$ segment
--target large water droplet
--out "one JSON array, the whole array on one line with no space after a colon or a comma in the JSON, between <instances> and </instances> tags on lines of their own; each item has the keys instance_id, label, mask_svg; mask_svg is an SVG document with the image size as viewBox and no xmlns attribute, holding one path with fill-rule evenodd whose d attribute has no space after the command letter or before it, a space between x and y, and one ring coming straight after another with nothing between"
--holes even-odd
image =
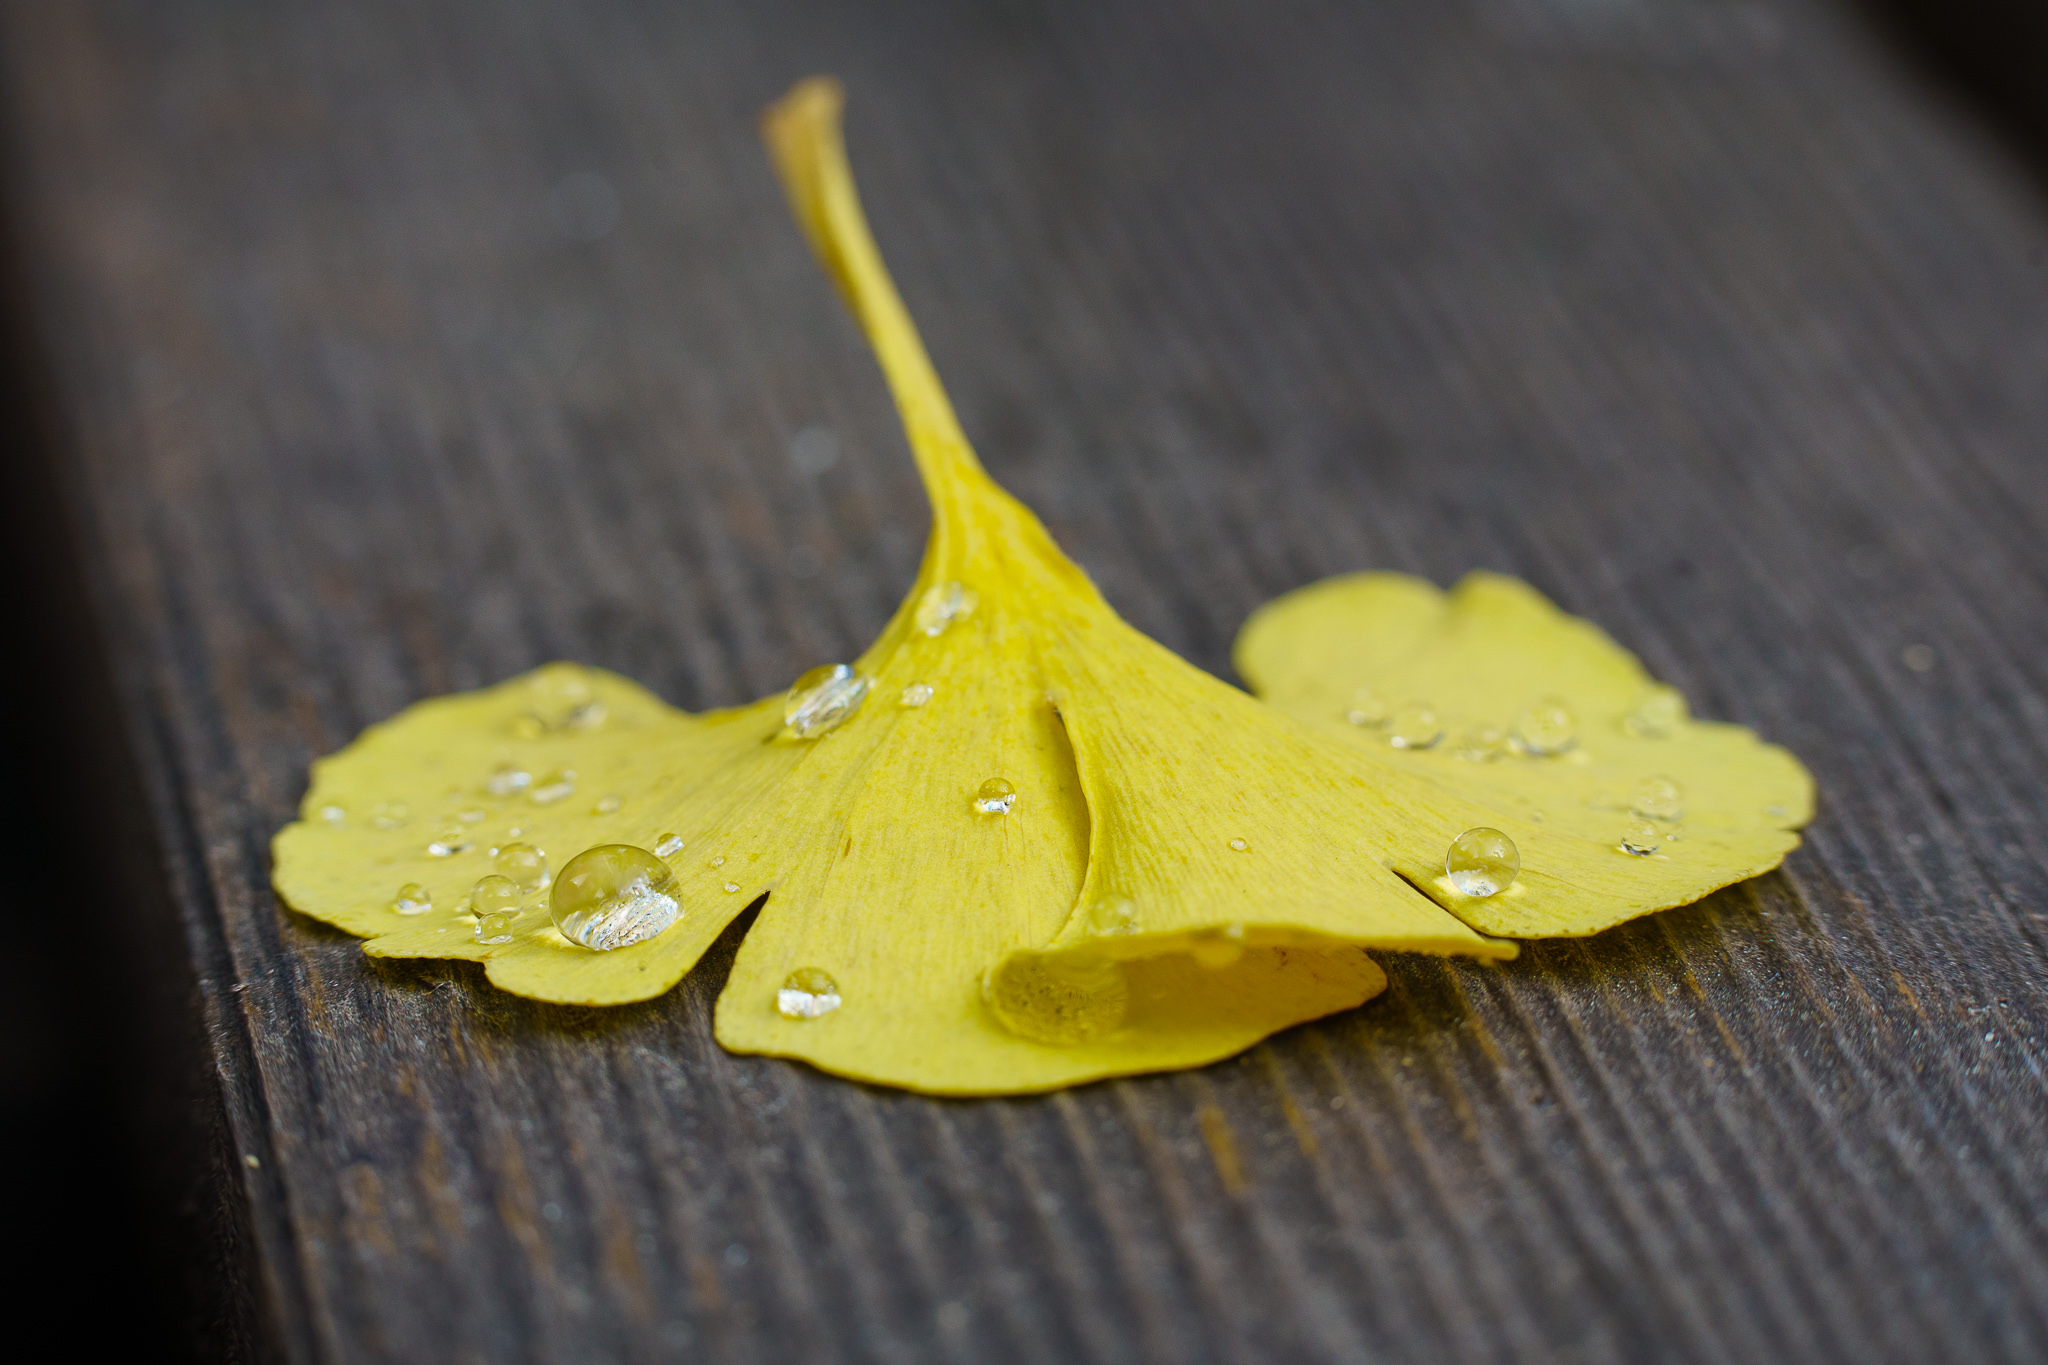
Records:
<instances>
[{"instance_id":1,"label":"large water droplet","mask_svg":"<svg viewBox=\"0 0 2048 1365\"><path fill-rule=\"evenodd\" d=\"M1518 876L1520 865L1519 851L1512 839L1501 831L1487 827L1475 827L1460 834L1449 845L1445 861L1446 877L1460 894L1472 897L1489 897L1506 890Z\"/></svg>"},{"instance_id":2,"label":"large water droplet","mask_svg":"<svg viewBox=\"0 0 2048 1365\"><path fill-rule=\"evenodd\" d=\"M1362 727L1378 727L1386 724L1392 711L1392 705L1371 687L1360 687L1355 690L1345 717L1350 724Z\"/></svg>"},{"instance_id":3,"label":"large water droplet","mask_svg":"<svg viewBox=\"0 0 2048 1365\"><path fill-rule=\"evenodd\" d=\"M1629 822L1623 831L1616 846L1621 851L1633 856L1646 857L1656 853L1660 843L1660 834L1656 826L1646 820L1638 819Z\"/></svg>"},{"instance_id":4,"label":"large water droplet","mask_svg":"<svg viewBox=\"0 0 2048 1365\"><path fill-rule=\"evenodd\" d=\"M1395 709L1387 720L1387 736L1389 744L1396 748L1420 750L1432 747L1442 739L1443 727L1435 711L1425 702L1411 701Z\"/></svg>"},{"instance_id":5,"label":"large water droplet","mask_svg":"<svg viewBox=\"0 0 2048 1365\"><path fill-rule=\"evenodd\" d=\"M846 664L821 665L804 673L790 689L785 706L785 725L790 734L799 739L810 739L822 736L847 721L860 709L869 689L869 681Z\"/></svg>"},{"instance_id":6,"label":"large water droplet","mask_svg":"<svg viewBox=\"0 0 2048 1365\"><path fill-rule=\"evenodd\" d=\"M933 585L922 594L914 613L914 624L926 636L938 636L954 623L969 618L978 604L978 594L957 581Z\"/></svg>"},{"instance_id":7,"label":"large water droplet","mask_svg":"<svg viewBox=\"0 0 2048 1365\"><path fill-rule=\"evenodd\" d=\"M1122 965L1112 959L1090 953L1071 953L1054 956L1018 955L1005 960L983 978L983 999L1005 1029L1031 1041L1060 1046L1079 1044L1113 1030L1122 1022L1129 1005L1129 988Z\"/></svg>"},{"instance_id":8,"label":"large water droplet","mask_svg":"<svg viewBox=\"0 0 2048 1365\"><path fill-rule=\"evenodd\" d=\"M900 704L907 708L920 708L930 701L934 694L934 688L928 683L915 683L905 687L900 696Z\"/></svg>"},{"instance_id":9,"label":"large water droplet","mask_svg":"<svg viewBox=\"0 0 2048 1365\"><path fill-rule=\"evenodd\" d=\"M1685 726L1689 718L1689 709L1683 694L1669 685L1655 685L1640 696L1623 720L1623 730L1633 737L1645 739L1668 739Z\"/></svg>"},{"instance_id":10,"label":"large water droplet","mask_svg":"<svg viewBox=\"0 0 2048 1365\"><path fill-rule=\"evenodd\" d=\"M598 951L608 951L652 938L670 927L680 915L680 906L668 891L673 879L669 866L646 850L632 845L614 844L591 847L570 860L554 883L550 904L551 917L562 934L573 942Z\"/></svg>"},{"instance_id":11,"label":"large water droplet","mask_svg":"<svg viewBox=\"0 0 2048 1365\"><path fill-rule=\"evenodd\" d=\"M401 886L388 908L400 915L416 915L426 913L432 909L431 896L421 883L411 882Z\"/></svg>"},{"instance_id":12,"label":"large water droplet","mask_svg":"<svg viewBox=\"0 0 2048 1365\"><path fill-rule=\"evenodd\" d=\"M1011 812L1018 795L1016 788L1004 778L992 777L981 784L973 799L974 809L980 813L991 815L1006 815Z\"/></svg>"},{"instance_id":13,"label":"large water droplet","mask_svg":"<svg viewBox=\"0 0 2048 1365\"><path fill-rule=\"evenodd\" d=\"M684 842L680 835L670 832L663 832L658 838L653 852L664 858L671 857L683 850Z\"/></svg>"},{"instance_id":14,"label":"large water droplet","mask_svg":"<svg viewBox=\"0 0 2048 1365\"><path fill-rule=\"evenodd\" d=\"M517 912L521 897L520 889L511 877L493 873L482 877L472 886L469 897L469 910L478 916L509 911Z\"/></svg>"},{"instance_id":15,"label":"large water droplet","mask_svg":"<svg viewBox=\"0 0 2048 1365\"><path fill-rule=\"evenodd\" d=\"M573 795L577 773L571 769L561 769L552 772L532 787L528 797L536 804L552 804Z\"/></svg>"},{"instance_id":16,"label":"large water droplet","mask_svg":"<svg viewBox=\"0 0 2048 1365\"><path fill-rule=\"evenodd\" d=\"M824 970L816 967L803 967L791 972L777 994L777 1011L786 1018L807 1020L819 1018L838 1009L842 1002L836 981Z\"/></svg>"},{"instance_id":17,"label":"large water droplet","mask_svg":"<svg viewBox=\"0 0 2048 1365\"><path fill-rule=\"evenodd\" d=\"M1684 813L1682 789L1677 782L1666 776L1657 775L1644 778L1636 786L1629 802L1629 808L1633 814L1650 820L1673 821L1681 819Z\"/></svg>"},{"instance_id":18,"label":"large water droplet","mask_svg":"<svg viewBox=\"0 0 2048 1365\"><path fill-rule=\"evenodd\" d=\"M1245 930L1243 924L1230 924L1217 929L1202 931L1189 937L1187 951L1199 966L1212 970L1220 970L1235 965L1242 957L1246 948Z\"/></svg>"},{"instance_id":19,"label":"large water droplet","mask_svg":"<svg viewBox=\"0 0 2048 1365\"><path fill-rule=\"evenodd\" d=\"M1515 724L1515 737L1526 752L1539 756L1563 754L1577 743L1577 723L1575 715L1563 701L1554 697L1546 697L1532 704L1521 713Z\"/></svg>"},{"instance_id":20,"label":"large water droplet","mask_svg":"<svg viewBox=\"0 0 2048 1365\"><path fill-rule=\"evenodd\" d=\"M543 851L523 842L515 842L501 846L493 860L496 871L512 881L520 892L529 894L544 890L550 884L547 860Z\"/></svg>"}]
</instances>

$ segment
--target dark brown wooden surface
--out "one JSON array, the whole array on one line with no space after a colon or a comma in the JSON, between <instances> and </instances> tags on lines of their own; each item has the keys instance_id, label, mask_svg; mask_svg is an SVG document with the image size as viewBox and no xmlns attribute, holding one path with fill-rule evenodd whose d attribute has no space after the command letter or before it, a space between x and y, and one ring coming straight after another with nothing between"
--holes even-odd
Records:
<instances>
[{"instance_id":1,"label":"dark brown wooden surface","mask_svg":"<svg viewBox=\"0 0 2048 1365\"><path fill-rule=\"evenodd\" d=\"M62 489L120 702L106 721L135 755L231 1135L253 1349L299 1360L2022 1361L2048 1354L2044 934L2048 927L2048 213L2027 175L1820 0L1382 0L1375 4L221 3L14 0L3 10L10 207ZM1209 1069L1009 1102L933 1102L720 1051L708 1022L729 944L667 999L603 1014L504 997L466 968L375 966L344 936L282 912L267 890L266 840L294 809L309 761L410 701L566 656L621 670L689 707L740 702L866 642L913 573L925 512L877 375L790 225L752 131L758 106L814 69L849 81L851 146L879 237L982 451L1139 626L1217 672L1247 611L1312 577L1363 567L1513 571L1611 630L1711 714L1751 724L1808 760L1823 792L1811 840L1780 873L1588 942L1540 945L1506 968L1395 958L1386 997ZM787 452L807 425L840 435L838 464L806 474ZM602 176L617 202L564 203L576 174Z\"/></svg>"}]
</instances>

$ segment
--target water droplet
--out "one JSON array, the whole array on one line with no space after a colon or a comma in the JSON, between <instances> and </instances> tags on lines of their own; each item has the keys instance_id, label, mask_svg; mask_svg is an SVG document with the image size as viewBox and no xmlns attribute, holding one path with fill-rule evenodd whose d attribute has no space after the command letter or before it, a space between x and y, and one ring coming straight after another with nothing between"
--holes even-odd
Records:
<instances>
[{"instance_id":1,"label":"water droplet","mask_svg":"<svg viewBox=\"0 0 2048 1365\"><path fill-rule=\"evenodd\" d=\"M1138 908L1134 900L1122 897L1113 897L1093 904L1086 913L1086 924L1089 934L1097 936L1121 936L1139 932Z\"/></svg>"},{"instance_id":2,"label":"water droplet","mask_svg":"<svg viewBox=\"0 0 2048 1365\"><path fill-rule=\"evenodd\" d=\"M1401 749L1429 749L1442 739L1443 728L1438 716L1428 704L1413 700L1395 709L1387 720L1388 744Z\"/></svg>"},{"instance_id":3,"label":"water droplet","mask_svg":"<svg viewBox=\"0 0 2048 1365\"><path fill-rule=\"evenodd\" d=\"M494 866L497 872L510 879L522 893L533 893L546 889L549 884L549 876L547 860L543 851L523 842L514 842L502 846L495 855Z\"/></svg>"},{"instance_id":4,"label":"water droplet","mask_svg":"<svg viewBox=\"0 0 2048 1365\"><path fill-rule=\"evenodd\" d=\"M372 808L371 822L374 827L381 830L395 830L410 822L411 814L407 805L402 802L378 802Z\"/></svg>"},{"instance_id":5,"label":"water droplet","mask_svg":"<svg viewBox=\"0 0 2048 1365\"><path fill-rule=\"evenodd\" d=\"M594 808L594 814L610 814L619 810L623 804L621 798L615 795L609 795L599 799Z\"/></svg>"},{"instance_id":6,"label":"water droplet","mask_svg":"<svg viewBox=\"0 0 2048 1365\"><path fill-rule=\"evenodd\" d=\"M1577 718L1563 701L1554 697L1546 697L1534 703L1522 712L1515 722L1515 736L1522 749L1533 755L1548 756L1565 753L1577 743Z\"/></svg>"},{"instance_id":7,"label":"water droplet","mask_svg":"<svg viewBox=\"0 0 2048 1365\"><path fill-rule=\"evenodd\" d=\"M1689 708L1683 694L1669 685L1655 685L1639 697L1623 720L1623 731L1633 737L1643 739L1668 739L1685 726L1689 717Z\"/></svg>"},{"instance_id":8,"label":"water droplet","mask_svg":"<svg viewBox=\"0 0 2048 1365\"><path fill-rule=\"evenodd\" d=\"M789 458L799 472L809 476L816 476L831 468L839 458L840 440L833 428L812 424L801 429L792 437L789 447Z\"/></svg>"},{"instance_id":9,"label":"water droplet","mask_svg":"<svg viewBox=\"0 0 2048 1365\"><path fill-rule=\"evenodd\" d=\"M1010 813L1017 799L1017 791L1011 783L1000 777L992 777L981 784L973 799L973 808L980 813L991 815L1006 815Z\"/></svg>"},{"instance_id":10,"label":"water droplet","mask_svg":"<svg viewBox=\"0 0 2048 1365\"><path fill-rule=\"evenodd\" d=\"M491 795L503 797L515 795L530 788L533 779L531 773L514 765L507 764L498 768L485 782L485 790Z\"/></svg>"},{"instance_id":11,"label":"water droplet","mask_svg":"<svg viewBox=\"0 0 2048 1365\"><path fill-rule=\"evenodd\" d=\"M1243 924L1231 924L1217 929L1202 931L1190 936L1187 951L1199 966L1212 970L1220 970L1235 965L1242 957L1246 947L1245 930Z\"/></svg>"},{"instance_id":12,"label":"water droplet","mask_svg":"<svg viewBox=\"0 0 2048 1365\"><path fill-rule=\"evenodd\" d=\"M1355 691L1345 717L1351 725L1363 727L1378 727L1386 724L1392 709L1391 705L1370 687L1359 687Z\"/></svg>"},{"instance_id":13,"label":"water droplet","mask_svg":"<svg viewBox=\"0 0 2048 1365\"><path fill-rule=\"evenodd\" d=\"M978 604L978 593L958 582L947 582L929 587L920 598L914 614L914 625L928 637L940 635L952 624L970 617Z\"/></svg>"},{"instance_id":14,"label":"water droplet","mask_svg":"<svg viewBox=\"0 0 2048 1365\"><path fill-rule=\"evenodd\" d=\"M1765 815L1769 818L1775 820L1782 820L1788 818L1789 812L1786 806L1776 803L1765 806Z\"/></svg>"},{"instance_id":15,"label":"water droplet","mask_svg":"<svg viewBox=\"0 0 2048 1365\"><path fill-rule=\"evenodd\" d=\"M517 910L521 897L520 889L512 878L494 872L481 878L472 886L469 896L470 913L481 915Z\"/></svg>"},{"instance_id":16,"label":"water droplet","mask_svg":"<svg viewBox=\"0 0 2048 1365\"><path fill-rule=\"evenodd\" d=\"M1129 1005L1129 987L1121 964L1093 953L1069 953L1057 955L1020 954L1007 959L984 977L982 996L993 1014L1007 1030L1031 1041L1060 1046L1079 1044L1115 1029L1122 1021Z\"/></svg>"},{"instance_id":17,"label":"water droplet","mask_svg":"<svg viewBox=\"0 0 2048 1365\"><path fill-rule=\"evenodd\" d=\"M838 1009L842 1002L836 981L822 969L815 967L803 967L791 972L777 994L777 1011L786 1018L807 1020L821 1017Z\"/></svg>"},{"instance_id":18,"label":"water droplet","mask_svg":"<svg viewBox=\"0 0 2048 1365\"><path fill-rule=\"evenodd\" d=\"M419 883L411 882L401 886L388 907L395 913L408 916L426 913L432 909L431 899L427 890Z\"/></svg>"},{"instance_id":19,"label":"water droplet","mask_svg":"<svg viewBox=\"0 0 2048 1365\"><path fill-rule=\"evenodd\" d=\"M654 850L656 854L664 858L671 857L683 850L684 842L680 836L671 832L664 832L659 835Z\"/></svg>"},{"instance_id":20,"label":"water droplet","mask_svg":"<svg viewBox=\"0 0 2048 1365\"><path fill-rule=\"evenodd\" d=\"M1646 820L1639 819L1630 822L1623 831L1616 846L1621 852L1640 857L1647 857L1657 852L1661 837L1656 826Z\"/></svg>"},{"instance_id":21,"label":"water droplet","mask_svg":"<svg viewBox=\"0 0 2048 1365\"><path fill-rule=\"evenodd\" d=\"M934 694L934 687L925 683L915 683L904 687L900 697L900 704L907 708L919 708L929 702Z\"/></svg>"},{"instance_id":22,"label":"water droplet","mask_svg":"<svg viewBox=\"0 0 2048 1365\"><path fill-rule=\"evenodd\" d=\"M1492 762L1501 757L1506 750L1508 741L1505 731L1500 726L1481 722L1467 727L1458 738L1454 752L1458 758L1472 762Z\"/></svg>"},{"instance_id":23,"label":"water droplet","mask_svg":"<svg viewBox=\"0 0 2048 1365\"><path fill-rule=\"evenodd\" d=\"M320 808L319 813L320 818L327 824L338 826L343 824L346 819L346 811L344 807L334 804L329 804Z\"/></svg>"},{"instance_id":24,"label":"water droplet","mask_svg":"<svg viewBox=\"0 0 2048 1365\"><path fill-rule=\"evenodd\" d=\"M726 861L726 856L722 854L714 856L710 861L711 867L722 867Z\"/></svg>"},{"instance_id":25,"label":"water droplet","mask_svg":"<svg viewBox=\"0 0 2048 1365\"><path fill-rule=\"evenodd\" d=\"M488 946L512 941L519 913L515 910L478 915L473 933L477 942Z\"/></svg>"},{"instance_id":26,"label":"water droplet","mask_svg":"<svg viewBox=\"0 0 2048 1365\"><path fill-rule=\"evenodd\" d=\"M738 883L728 882L723 885L723 891L729 894L736 893L741 889Z\"/></svg>"},{"instance_id":27,"label":"water droplet","mask_svg":"<svg viewBox=\"0 0 2048 1365\"><path fill-rule=\"evenodd\" d=\"M1445 861L1446 877L1460 894L1477 898L1490 897L1507 889L1518 876L1520 865L1519 851L1512 839L1501 831L1486 826L1465 830L1449 844Z\"/></svg>"},{"instance_id":28,"label":"water droplet","mask_svg":"<svg viewBox=\"0 0 2048 1365\"><path fill-rule=\"evenodd\" d=\"M1242 852L1248 851L1249 845L1247 840L1241 837L1235 837L1230 840L1228 845L1233 851Z\"/></svg>"},{"instance_id":29,"label":"water droplet","mask_svg":"<svg viewBox=\"0 0 2048 1365\"><path fill-rule=\"evenodd\" d=\"M608 710L602 702L593 700L572 707L564 713L559 728L570 730L592 730L602 727L608 716Z\"/></svg>"},{"instance_id":30,"label":"water droplet","mask_svg":"<svg viewBox=\"0 0 2048 1365\"><path fill-rule=\"evenodd\" d=\"M1655 775L1643 778L1637 785L1629 801L1629 810L1636 815L1650 820L1673 821L1681 819L1684 813L1682 790L1677 782L1666 776Z\"/></svg>"},{"instance_id":31,"label":"water droplet","mask_svg":"<svg viewBox=\"0 0 2048 1365\"><path fill-rule=\"evenodd\" d=\"M573 794L576 776L575 770L562 769L551 773L532 788L529 794L531 800L537 804L551 804L564 799Z\"/></svg>"},{"instance_id":32,"label":"water droplet","mask_svg":"<svg viewBox=\"0 0 2048 1365\"><path fill-rule=\"evenodd\" d=\"M511 728L515 736L522 739L536 739L546 734L549 728L547 722L535 712L527 711L515 717L511 724Z\"/></svg>"},{"instance_id":33,"label":"water droplet","mask_svg":"<svg viewBox=\"0 0 2048 1365\"><path fill-rule=\"evenodd\" d=\"M789 733L800 739L810 739L824 735L850 719L860 708L869 690L869 681L844 663L815 667L802 675L790 689L785 706L785 724Z\"/></svg>"},{"instance_id":34,"label":"water droplet","mask_svg":"<svg viewBox=\"0 0 2048 1365\"><path fill-rule=\"evenodd\" d=\"M668 891L673 879L668 866L646 850L632 845L612 844L590 847L569 861L555 882L550 903L552 921L565 937L589 949L608 951L652 938L670 927L680 915L680 906Z\"/></svg>"},{"instance_id":35,"label":"water droplet","mask_svg":"<svg viewBox=\"0 0 2048 1365\"><path fill-rule=\"evenodd\" d=\"M472 845L472 841L467 830L457 827L451 827L436 835L427 846L427 851L434 857L451 857L468 850Z\"/></svg>"}]
</instances>

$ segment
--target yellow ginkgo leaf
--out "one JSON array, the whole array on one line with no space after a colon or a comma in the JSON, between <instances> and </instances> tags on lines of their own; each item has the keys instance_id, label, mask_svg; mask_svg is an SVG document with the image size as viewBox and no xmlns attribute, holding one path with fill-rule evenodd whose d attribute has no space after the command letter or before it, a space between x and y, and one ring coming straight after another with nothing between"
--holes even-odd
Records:
<instances>
[{"instance_id":1,"label":"yellow ginkgo leaf","mask_svg":"<svg viewBox=\"0 0 2048 1365\"><path fill-rule=\"evenodd\" d=\"M1448 593L1407 575L1368 572L1315 583L1270 603L1248 620L1234 650L1238 671L1265 700L1386 767L1485 809L1485 825L1510 833L1521 855L1521 875L1506 893L1479 898L1460 895L1438 858L1397 859L1397 868L1460 918L1486 932L1524 938L1591 934L1632 916L1685 903L1778 865L1812 815L1813 783L1797 759L1739 726L1693 720L1680 693L1651 679L1636 659L1589 622L1568 616L1518 580L1475 571Z\"/></svg>"},{"instance_id":2,"label":"yellow ginkgo leaf","mask_svg":"<svg viewBox=\"0 0 2048 1365\"><path fill-rule=\"evenodd\" d=\"M767 894L718 1003L716 1035L730 1049L796 1056L845 1075L939 1093L1010 1093L1215 1060L1285 1026L1363 1002L1385 986L1366 948L1509 957L1516 950L1435 904L1427 866L1457 833L1492 814L1491 790L1468 794L1289 716L1196 670L1125 625L1027 510L989 480L971 452L864 224L839 137L839 87L813 79L770 110L765 133L800 224L878 353L934 509L931 542L909 597L859 661L806 674L787 697L696 717L673 711L622 678L560 664L478 693L422 703L317 764L301 818L277 837L275 882L289 905L369 938L372 954L479 959L495 984L543 1000L599 1005L645 999L671 987L746 905ZM1635 913L1642 865L1608 849L1609 881L1567 864L1592 914Z\"/></svg>"}]
</instances>

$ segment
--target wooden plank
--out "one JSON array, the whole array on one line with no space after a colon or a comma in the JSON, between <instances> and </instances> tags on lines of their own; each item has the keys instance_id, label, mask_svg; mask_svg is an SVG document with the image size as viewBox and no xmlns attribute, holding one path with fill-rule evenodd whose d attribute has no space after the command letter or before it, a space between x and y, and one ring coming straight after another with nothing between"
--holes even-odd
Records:
<instances>
[{"instance_id":1,"label":"wooden plank","mask_svg":"<svg viewBox=\"0 0 2048 1365\"><path fill-rule=\"evenodd\" d=\"M2044 839L2048 222L2025 177L1818 2L1156 5L303 5L17 1L4 8L13 205L58 427L55 455L204 1012L273 1352L300 1360L2029 1360L2048 1346L2042 1082ZM731 943L669 998L602 1014L509 999L464 968L372 965L347 938L281 912L267 892L265 841L292 812L309 760L410 701L565 656L619 669L688 707L739 702L866 641L913 573L923 508L873 368L791 230L751 130L761 103L817 68L849 80L852 146L879 235L984 455L1142 628L1218 672L1243 614L1282 589L1348 568L1505 569L1609 627L1699 705L1794 746L1820 777L1823 815L1784 872L1588 942L1541 945L1507 968L1395 959L1387 997L1210 1069L1009 1102L936 1103L717 1049L708 1017ZM809 475L785 453L810 425L838 433L839 462Z\"/></svg>"}]
</instances>

